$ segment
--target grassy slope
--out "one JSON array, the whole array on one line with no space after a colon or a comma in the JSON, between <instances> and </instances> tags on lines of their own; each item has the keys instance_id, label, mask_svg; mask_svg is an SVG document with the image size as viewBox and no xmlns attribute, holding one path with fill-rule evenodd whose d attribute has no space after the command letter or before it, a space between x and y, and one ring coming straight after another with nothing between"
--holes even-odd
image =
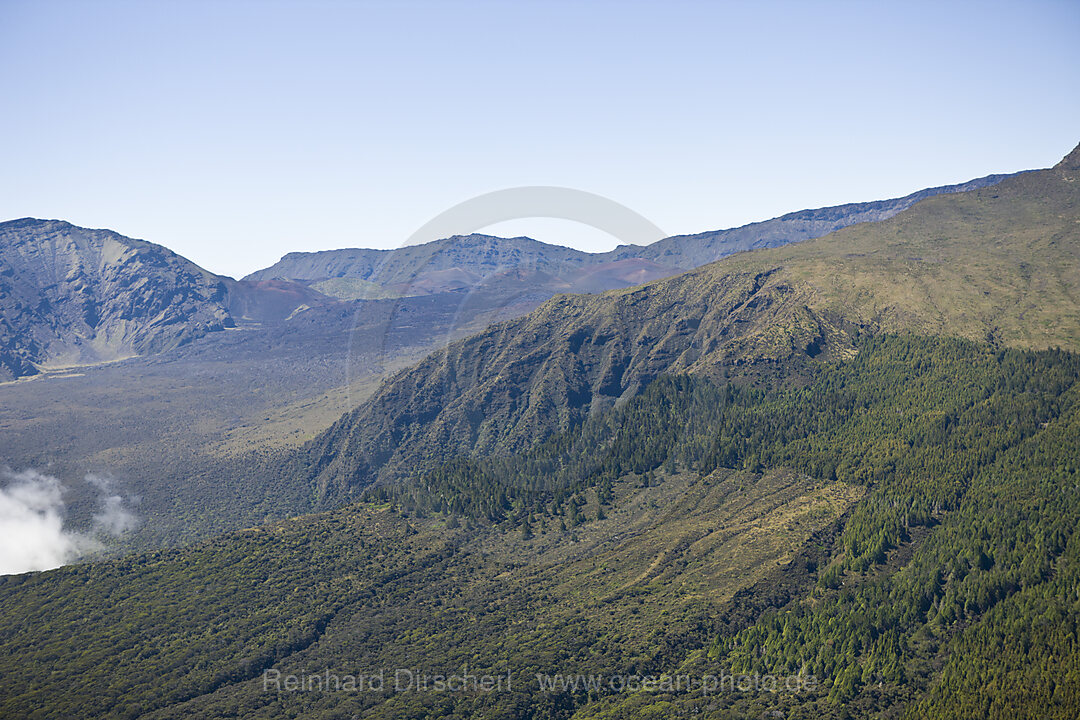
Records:
<instances>
[{"instance_id":1,"label":"grassy slope","mask_svg":"<svg viewBox=\"0 0 1080 720\"><path fill-rule=\"evenodd\" d=\"M753 269L780 267L779 278L807 285L812 291L810 306L818 310L840 312L845 318L888 332L902 331L956 336L1027 348L1080 348L1080 184L1080 161L1076 150L1055 168L1016 176L988 189L931 198L885 222L852 226L815 241L736 257L709 269Z\"/></svg>"}]
</instances>

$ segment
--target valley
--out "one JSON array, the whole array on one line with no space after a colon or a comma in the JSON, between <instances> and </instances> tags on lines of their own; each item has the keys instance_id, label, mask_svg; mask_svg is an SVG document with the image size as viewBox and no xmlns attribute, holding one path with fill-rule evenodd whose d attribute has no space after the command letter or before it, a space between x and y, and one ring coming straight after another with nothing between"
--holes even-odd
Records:
<instances>
[{"instance_id":1,"label":"valley","mask_svg":"<svg viewBox=\"0 0 1080 720\"><path fill-rule=\"evenodd\" d=\"M74 529L86 528L97 509L98 488L84 478L89 474L110 477L141 520L136 530L110 543L117 551L179 545L213 534L338 504L349 490L324 472L314 493L283 467L341 425L338 420L376 393L382 380L419 362L441 363L433 353L451 342L525 315L559 294L523 335L514 324L497 331L515 342L499 352L530 357L517 343L549 332L536 323L549 324L587 299L587 295L641 284L739 251L801 242L852 224L882 221L926 198L995 186L1008 176L992 175L965 183L922 190L901 198L804 211L734 229L666 239L652 245L591 254L529 239L474 235L392 250L340 250L286 255L278 264L238 280L213 274L154 244L56 221L23 220L0 224L0 241L13 291L0 286L0 300L37 306L39 315L0 313L0 323L10 323L12 360L0 389L0 463L16 471L32 468L57 476L65 483L67 520ZM621 377L620 359L610 359L606 386L589 402L598 409L632 394L669 366L670 356ZM185 330L183 313L164 322L153 318L171 287L188 288L207 304L194 312L217 318L216 325L195 323ZM510 422L502 432L518 437L546 432L553 417L540 416L517 428ZM677 301L674 289L670 307L706 308L709 290ZM505 424L500 401L487 398L485 412L492 424ZM68 277L35 300L37 277ZM687 317L666 342L674 347L700 317ZM560 409L556 427L581 420L581 407ZM121 339L132 332L172 338L142 345ZM123 299L108 298L110 283L139 289ZM485 430L478 447L509 446ZM150 264L166 285L147 285L143 273ZM661 338L664 309L648 308L658 321L650 332ZM747 289L734 283L730 302L745 302ZM441 399L418 392L415 400L436 407ZM624 329L614 324L598 334L616 338ZM808 325L802 342L814 342L819 332ZM461 386L463 403L477 403L467 388ZM562 365L548 360L546 373L562 372ZM30 347L24 338L54 338Z\"/></svg>"}]
</instances>

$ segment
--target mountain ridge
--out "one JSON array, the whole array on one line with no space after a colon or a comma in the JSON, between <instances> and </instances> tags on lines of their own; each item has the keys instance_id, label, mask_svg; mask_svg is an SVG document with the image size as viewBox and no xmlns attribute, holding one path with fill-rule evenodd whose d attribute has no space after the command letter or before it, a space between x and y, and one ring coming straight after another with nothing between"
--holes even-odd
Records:
<instances>
[{"instance_id":1,"label":"mountain ridge","mask_svg":"<svg viewBox=\"0 0 1080 720\"><path fill-rule=\"evenodd\" d=\"M294 251L283 256L277 263L243 277L247 280L287 279L318 284L330 279L351 277L385 286L408 284L425 273L453 268L487 277L511 267L524 267L536 272L563 277L589 266L634 259L656 263L648 279L676 274L743 250L777 246L817 237L858 222L879 222L929 197L990 186L1021 173L989 175L961 183L927 188L896 198L793 211L774 218L728 229L667 237L645 246L621 245L608 252L592 253L524 237L504 238L482 234L459 235L422 244L391 249L347 248L318 251ZM572 278L562 291L574 291Z\"/></svg>"},{"instance_id":2,"label":"mountain ridge","mask_svg":"<svg viewBox=\"0 0 1080 720\"><path fill-rule=\"evenodd\" d=\"M477 292L495 307L526 308L561 292L595 293L661 279L737 251L800 241L853 222L877 221L927 197L995 184L1008 175L993 175L960 184L922 190L901 198L800 211L739 228L667 238L644 248L621 246L607 253L588 253L523 237L503 238L475 233L393 250L353 249L312 253L290 252L275 265L237 280L212 273L163 246L126 237L110 230L81 228L65 221L24 218L0 223L0 380L36 375L44 369L91 364L166 351L237 323L274 323L289 320L297 311L342 301ZM104 247L124 249L102 254Z\"/></svg>"},{"instance_id":3,"label":"mountain ridge","mask_svg":"<svg viewBox=\"0 0 1080 720\"><path fill-rule=\"evenodd\" d=\"M1080 192L1059 167L1014 176L992 186L929 198L882 222L858 224L814 240L732 256L671 278L595 296L557 296L533 312L451 345L388 380L373 396L309 444L301 464L311 469L320 495L330 504L359 486L400 477L422 458L443 457L452 452L511 452L631 395L660 374L671 372L742 372L741 365L761 368L822 358L850 356L855 339L862 333L903 332L952 336L1026 348L1062 347L1080 350L1080 229ZM1027 262L1016 268L1017 254L1026 253Z\"/></svg>"}]
</instances>

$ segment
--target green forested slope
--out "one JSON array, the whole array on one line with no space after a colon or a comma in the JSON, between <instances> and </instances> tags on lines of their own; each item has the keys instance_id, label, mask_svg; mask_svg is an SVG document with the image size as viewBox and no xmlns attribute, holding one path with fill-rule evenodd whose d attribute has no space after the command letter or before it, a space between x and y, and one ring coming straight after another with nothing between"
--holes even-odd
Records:
<instances>
[{"instance_id":1,"label":"green forested slope","mask_svg":"<svg viewBox=\"0 0 1080 720\"><path fill-rule=\"evenodd\" d=\"M1080 355L1059 351L996 350L983 343L885 336L859 340L853 359L809 362L797 382L725 382L698 376L663 376L625 406L514 458L461 457L387 488L390 507L369 504L249 531L185 551L10 578L0 581L0 714L17 717L630 717L737 717L779 711L790 717L873 717L1074 717L1077 713L1080 481ZM412 666L453 673L465 665L477 672L511 672L513 691L492 693L263 693L261 670L361 672ZM535 673L720 673L813 673L820 689L796 694L538 690Z\"/></svg>"}]
</instances>

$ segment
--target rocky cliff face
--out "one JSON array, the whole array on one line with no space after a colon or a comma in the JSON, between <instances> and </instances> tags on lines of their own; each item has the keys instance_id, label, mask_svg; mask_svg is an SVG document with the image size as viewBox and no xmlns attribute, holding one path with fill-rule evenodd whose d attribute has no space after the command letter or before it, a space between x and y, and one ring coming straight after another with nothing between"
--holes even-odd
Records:
<instances>
[{"instance_id":1,"label":"rocky cliff face","mask_svg":"<svg viewBox=\"0 0 1080 720\"><path fill-rule=\"evenodd\" d=\"M128 238L111 231L79 228L63 221L23 219L0 223L0 380L34 374L41 368L100 362L164 351L233 324L227 305L227 289L222 279L161 246Z\"/></svg>"}]
</instances>

